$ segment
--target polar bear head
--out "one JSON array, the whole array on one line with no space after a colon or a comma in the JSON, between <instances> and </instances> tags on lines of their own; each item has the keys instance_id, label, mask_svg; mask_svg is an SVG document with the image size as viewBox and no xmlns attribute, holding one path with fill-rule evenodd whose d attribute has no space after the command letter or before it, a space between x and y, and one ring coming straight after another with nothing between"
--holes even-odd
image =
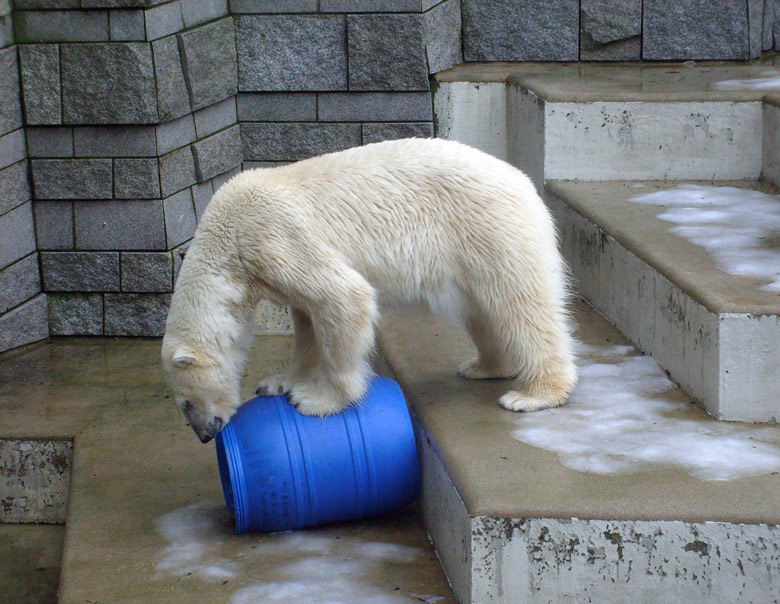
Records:
<instances>
[{"instance_id":1,"label":"polar bear head","mask_svg":"<svg viewBox=\"0 0 780 604\"><path fill-rule=\"evenodd\" d=\"M188 423L202 442L207 443L225 426L240 405L238 373L231 363L207 354L196 346L179 342L166 334L163 343L162 355L164 371L168 385L172 391L175 402L182 411Z\"/></svg>"}]
</instances>

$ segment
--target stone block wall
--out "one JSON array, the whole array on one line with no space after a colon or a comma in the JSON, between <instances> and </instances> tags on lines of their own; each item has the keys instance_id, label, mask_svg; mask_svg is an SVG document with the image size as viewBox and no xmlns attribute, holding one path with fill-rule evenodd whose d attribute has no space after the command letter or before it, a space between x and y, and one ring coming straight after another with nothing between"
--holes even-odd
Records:
<instances>
[{"instance_id":1,"label":"stone block wall","mask_svg":"<svg viewBox=\"0 0 780 604\"><path fill-rule=\"evenodd\" d=\"M780 47L780 2L773 0L552 0L543 3L533 0L463 0L463 51L465 61L690 60L744 60L758 57L763 51Z\"/></svg>"},{"instance_id":2,"label":"stone block wall","mask_svg":"<svg viewBox=\"0 0 780 604\"><path fill-rule=\"evenodd\" d=\"M68 0L17 0L13 14L27 139L27 149L42 286L48 297L48 319L51 335L162 335L174 279L178 248L188 241L214 188L239 169L242 161L240 134L236 116L237 69L234 25L225 0L178 0L162 3L139 0L89 0L89 6Z\"/></svg>"},{"instance_id":3,"label":"stone block wall","mask_svg":"<svg viewBox=\"0 0 780 604\"><path fill-rule=\"evenodd\" d=\"M746 59L780 43L780 0L551 0L542 3L531 0L0 0L0 351L52 335L161 335L176 273L198 221L215 189L240 168L273 166L328 152L391 138L433 135L430 76L463 61L546 61L676 59Z\"/></svg>"},{"instance_id":4,"label":"stone block wall","mask_svg":"<svg viewBox=\"0 0 780 604\"><path fill-rule=\"evenodd\" d=\"M32 195L29 183L25 132L21 100L18 56L11 26L11 8L7 0L0 0L0 350L5 350L42 339L48 336L46 297L42 292L34 225Z\"/></svg>"}]
</instances>

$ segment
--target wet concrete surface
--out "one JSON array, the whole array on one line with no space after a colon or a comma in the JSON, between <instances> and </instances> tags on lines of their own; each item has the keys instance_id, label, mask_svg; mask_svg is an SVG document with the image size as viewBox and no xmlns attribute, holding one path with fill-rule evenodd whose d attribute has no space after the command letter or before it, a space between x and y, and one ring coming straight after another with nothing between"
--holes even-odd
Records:
<instances>
[{"instance_id":1,"label":"wet concrete surface","mask_svg":"<svg viewBox=\"0 0 780 604\"><path fill-rule=\"evenodd\" d=\"M0 524L0 601L4 604L54 604L57 600L57 591L60 573L60 562L65 531L64 525Z\"/></svg>"},{"instance_id":2,"label":"wet concrete surface","mask_svg":"<svg viewBox=\"0 0 780 604\"><path fill-rule=\"evenodd\" d=\"M456 602L414 507L390 517L277 535L234 535L223 502L213 442L202 446L173 404L161 377L159 339L56 339L0 355L0 438L73 438L74 447L59 602L170 603L201 601L238 604L254 602L317 602L325 595L334 602L402 603L407 602ZM250 398L259 379L286 366L292 352L291 337L264 336L257 339L243 388L243 398Z\"/></svg>"}]
</instances>

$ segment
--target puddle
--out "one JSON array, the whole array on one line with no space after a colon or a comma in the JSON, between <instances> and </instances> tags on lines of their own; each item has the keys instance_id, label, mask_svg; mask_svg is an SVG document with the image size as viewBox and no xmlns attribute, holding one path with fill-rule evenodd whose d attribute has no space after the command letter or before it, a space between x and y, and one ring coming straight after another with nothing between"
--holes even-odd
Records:
<instances>
[{"instance_id":1,"label":"puddle","mask_svg":"<svg viewBox=\"0 0 780 604\"><path fill-rule=\"evenodd\" d=\"M431 573L426 573L426 565L437 564L436 573L443 574L431 549L392 541L409 539L408 532L422 530L407 518L367 521L292 532L235 536L231 534L232 527L221 502L195 504L169 512L156 520L156 530L168 544L159 554L156 566L158 573L195 579L207 582L235 585L228 601L232 604L268 604L293 602L299 604L403 604L414 602L444 603L455 601L448 596L427 592L407 577L416 577L415 581L432 581Z\"/></svg>"},{"instance_id":2,"label":"puddle","mask_svg":"<svg viewBox=\"0 0 780 604\"><path fill-rule=\"evenodd\" d=\"M712 256L719 268L731 274L752 277L770 282L758 289L770 291L780 291L780 246L774 244L780 236L780 197L758 191L737 188L683 184L674 188L631 197L628 201L662 206L666 208L657 218L675 224L669 231L707 250Z\"/></svg>"},{"instance_id":3,"label":"puddle","mask_svg":"<svg viewBox=\"0 0 780 604\"><path fill-rule=\"evenodd\" d=\"M780 432L779 428L715 421L671 394L676 388L651 357L643 356L630 346L580 344L578 349L580 380L565 406L522 415L517 420L513 436L522 442L557 453L561 464L578 471L602 474L620 474L670 468L679 469L701 480L725 480L780 471Z\"/></svg>"}]
</instances>

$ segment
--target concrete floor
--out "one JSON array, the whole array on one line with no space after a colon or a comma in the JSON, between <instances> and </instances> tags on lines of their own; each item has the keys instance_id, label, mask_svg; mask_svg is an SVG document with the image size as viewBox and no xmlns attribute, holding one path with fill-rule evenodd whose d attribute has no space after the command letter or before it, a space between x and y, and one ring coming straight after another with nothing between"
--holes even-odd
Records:
<instances>
[{"instance_id":1,"label":"concrete floor","mask_svg":"<svg viewBox=\"0 0 780 604\"><path fill-rule=\"evenodd\" d=\"M159 361L160 340L84 339L55 339L0 356L0 438L73 438L74 453L59 597L59 603L108 602L153 602L157 604L200 601L237 604L256 602L320 602L325 593L332 602L366 601L375 604L401 604L405 602L456 602L414 507L384 518L276 535L234 535L223 504L213 443L202 445L187 426L164 388ZM292 351L291 337L258 337L243 393L248 398L259 378L284 367ZM36 541L40 527L31 527L28 538L23 531L10 541L0 538L10 550L0 550L0 561L14 556L21 566L5 567L0 583L25 594L27 570L18 551L51 552L57 543ZM45 600L50 602L56 571L50 570ZM1 590L0 603L12 602Z\"/></svg>"},{"instance_id":2,"label":"concrete floor","mask_svg":"<svg viewBox=\"0 0 780 604\"><path fill-rule=\"evenodd\" d=\"M53 525L0 524L0 602L7 604L51 604L56 602L60 568L60 563L65 530L63 526Z\"/></svg>"}]
</instances>

